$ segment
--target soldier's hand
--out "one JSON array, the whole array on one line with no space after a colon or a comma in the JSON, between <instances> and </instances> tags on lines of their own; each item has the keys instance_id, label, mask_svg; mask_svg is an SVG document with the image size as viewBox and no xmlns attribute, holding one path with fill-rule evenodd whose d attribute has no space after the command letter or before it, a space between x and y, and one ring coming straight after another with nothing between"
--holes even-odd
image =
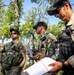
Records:
<instances>
[{"instance_id":1,"label":"soldier's hand","mask_svg":"<svg viewBox=\"0 0 74 75\"><path fill-rule=\"evenodd\" d=\"M66 61L63 63L67 66L70 65L68 61Z\"/></svg>"},{"instance_id":2,"label":"soldier's hand","mask_svg":"<svg viewBox=\"0 0 74 75\"><path fill-rule=\"evenodd\" d=\"M36 50L32 50L33 56L35 56L38 52L38 50L34 49Z\"/></svg>"},{"instance_id":3,"label":"soldier's hand","mask_svg":"<svg viewBox=\"0 0 74 75\"><path fill-rule=\"evenodd\" d=\"M44 55L42 53L38 53L32 58L37 61L38 61L42 59L43 57L44 59Z\"/></svg>"},{"instance_id":4,"label":"soldier's hand","mask_svg":"<svg viewBox=\"0 0 74 75\"><path fill-rule=\"evenodd\" d=\"M48 65L54 67L48 72L55 72L61 69L62 69L62 63L60 62L55 62L51 64Z\"/></svg>"}]
</instances>

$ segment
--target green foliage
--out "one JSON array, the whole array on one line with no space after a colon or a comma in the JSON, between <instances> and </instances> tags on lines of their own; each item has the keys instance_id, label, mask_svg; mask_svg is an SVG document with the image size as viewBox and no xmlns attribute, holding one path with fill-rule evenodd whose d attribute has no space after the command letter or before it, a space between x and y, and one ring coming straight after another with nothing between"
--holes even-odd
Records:
<instances>
[{"instance_id":1,"label":"green foliage","mask_svg":"<svg viewBox=\"0 0 74 75\"><path fill-rule=\"evenodd\" d=\"M50 4L49 0L30 0L33 2L37 4L38 6L37 7L41 9L42 13L44 13L45 17L47 14L47 10L50 5Z\"/></svg>"},{"instance_id":2,"label":"green foliage","mask_svg":"<svg viewBox=\"0 0 74 75\"><path fill-rule=\"evenodd\" d=\"M0 36L3 36L5 38L10 38L10 37L9 33L10 34L9 30L10 32L10 27L7 23L5 26L4 24L2 28L1 26L0 32Z\"/></svg>"},{"instance_id":3,"label":"green foliage","mask_svg":"<svg viewBox=\"0 0 74 75\"><path fill-rule=\"evenodd\" d=\"M52 5L55 0L48 0L48 2Z\"/></svg>"},{"instance_id":4,"label":"green foliage","mask_svg":"<svg viewBox=\"0 0 74 75\"><path fill-rule=\"evenodd\" d=\"M39 6L43 6L45 8L44 11L46 11L47 13L48 9L50 9L55 0L31 0L31 2L37 3ZM51 5L51 6L50 6ZM50 6L50 7L49 6Z\"/></svg>"},{"instance_id":5,"label":"green foliage","mask_svg":"<svg viewBox=\"0 0 74 75\"><path fill-rule=\"evenodd\" d=\"M55 0L31 0L31 2L34 2L38 4L44 4L44 2L46 2L52 5Z\"/></svg>"},{"instance_id":6,"label":"green foliage","mask_svg":"<svg viewBox=\"0 0 74 75\"><path fill-rule=\"evenodd\" d=\"M36 6L38 7L33 7L32 9L27 11L27 13L25 13L25 23L22 25L18 25L21 27L19 27L21 34L21 38L27 38L31 35L29 35L30 32L34 33L33 26L39 21L43 21L47 23L48 23L48 21L46 13L47 13L46 10L48 6L48 4L54 3L52 2L55 0L32 0L30 1L40 3ZM14 26L15 12L14 13L15 9L14 11L15 7L14 9L14 4L15 3L11 2L8 7L7 9L3 7L1 8L0 13L0 29L1 33L0 31L0 36L4 36L5 38L9 38L10 37L9 33L10 35L9 31L10 27ZM63 22L59 22L58 25L52 25L48 27L48 31L55 35L56 36L61 33L61 27L62 27L64 23ZM19 12L20 16L19 20L20 19L23 13L23 8L22 8L24 0L18 0ZM3 6L3 3L2 4Z\"/></svg>"},{"instance_id":7,"label":"green foliage","mask_svg":"<svg viewBox=\"0 0 74 75\"><path fill-rule=\"evenodd\" d=\"M23 13L23 8L22 8L24 0L18 0L18 4L19 10L20 19Z\"/></svg>"},{"instance_id":8,"label":"green foliage","mask_svg":"<svg viewBox=\"0 0 74 75\"><path fill-rule=\"evenodd\" d=\"M23 30L20 32L24 33L22 35L22 37L26 36L27 38L31 36L31 33L29 36L29 32L32 32L34 35L34 31L33 26L39 21L44 21L48 22L47 17L46 19L45 11L44 13L42 9L39 5L38 7L34 7L30 10L29 10L25 16L25 22L23 26L22 25L20 29ZM38 38L38 37L35 33L36 38Z\"/></svg>"},{"instance_id":9,"label":"green foliage","mask_svg":"<svg viewBox=\"0 0 74 75\"><path fill-rule=\"evenodd\" d=\"M10 25L13 23L14 19L14 12L15 14L14 9L14 5L15 4L11 3L10 4L8 7L8 8L5 13L7 13L5 15L6 19L5 17L5 23L8 23Z\"/></svg>"},{"instance_id":10,"label":"green foliage","mask_svg":"<svg viewBox=\"0 0 74 75\"><path fill-rule=\"evenodd\" d=\"M6 38L9 39L10 38L10 34L9 31L10 27L14 26L15 13L14 2L10 2L10 3L7 8L3 6L2 8L1 6L0 13L0 37ZM18 0L18 3L20 16L21 17L23 9L22 7L23 5L23 1L25 0ZM1 5L5 5L1 2L0 3Z\"/></svg>"},{"instance_id":11,"label":"green foliage","mask_svg":"<svg viewBox=\"0 0 74 75\"><path fill-rule=\"evenodd\" d=\"M25 37L28 38L29 37L29 33L32 32L33 34L33 28L34 22L30 21L26 21L25 24L20 27L21 37Z\"/></svg>"},{"instance_id":12,"label":"green foliage","mask_svg":"<svg viewBox=\"0 0 74 75\"><path fill-rule=\"evenodd\" d=\"M5 7L3 7L1 8L0 13L0 37L2 37L2 39L7 38L7 39L11 37L10 36L9 33L10 35L9 31L10 27L9 25L13 23L14 17L14 13L13 8L14 10L13 4L10 4L7 10Z\"/></svg>"},{"instance_id":13,"label":"green foliage","mask_svg":"<svg viewBox=\"0 0 74 75\"><path fill-rule=\"evenodd\" d=\"M5 12L4 14L5 10L3 6L3 2L0 2L0 26L3 25L4 18ZM2 6L2 7L1 8L1 6Z\"/></svg>"},{"instance_id":14,"label":"green foliage","mask_svg":"<svg viewBox=\"0 0 74 75\"><path fill-rule=\"evenodd\" d=\"M39 21L44 21L48 22L48 18L47 20L46 15L44 11L43 12L43 7L42 9L39 5L38 7L34 7L30 10L29 10L25 16L25 21L34 21L32 22L37 23Z\"/></svg>"},{"instance_id":15,"label":"green foliage","mask_svg":"<svg viewBox=\"0 0 74 75\"><path fill-rule=\"evenodd\" d=\"M57 37L62 31L62 27L64 26L64 22L59 22L57 25L53 24L55 25L48 26L48 30L47 31L53 34Z\"/></svg>"},{"instance_id":16,"label":"green foliage","mask_svg":"<svg viewBox=\"0 0 74 75\"><path fill-rule=\"evenodd\" d=\"M60 21L58 24L61 29L65 24L65 22L64 21Z\"/></svg>"}]
</instances>

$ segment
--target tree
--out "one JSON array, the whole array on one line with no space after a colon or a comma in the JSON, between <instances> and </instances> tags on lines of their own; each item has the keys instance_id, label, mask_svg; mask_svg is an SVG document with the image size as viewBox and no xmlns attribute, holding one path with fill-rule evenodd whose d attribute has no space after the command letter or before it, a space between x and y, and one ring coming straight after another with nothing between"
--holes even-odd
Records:
<instances>
[{"instance_id":1,"label":"tree","mask_svg":"<svg viewBox=\"0 0 74 75\"><path fill-rule=\"evenodd\" d=\"M15 26L16 28L18 27L19 28L19 20L20 19L23 12L22 7L23 6L23 2L24 0L18 0L18 3L17 3L19 8L19 11L17 11L19 13L19 17L18 17L15 19L15 17L16 15L15 15L15 7L14 7L14 4L15 2L12 2L12 0L8 6L8 8L5 7L3 6L3 7L2 6L0 11L0 30L1 32L0 32L0 37L1 39L6 39L6 38L9 39L10 38L10 32L9 31L11 27L14 27ZM2 5L6 5L2 2ZM14 25L15 22L18 22ZM17 24L17 27L16 27L16 24ZM16 9L18 9L16 8ZM1 3L0 3L1 4ZM18 19L18 20L17 19ZM17 21L16 20L17 20Z\"/></svg>"},{"instance_id":2,"label":"tree","mask_svg":"<svg viewBox=\"0 0 74 75\"><path fill-rule=\"evenodd\" d=\"M50 26L48 26L48 30L47 31L53 34L57 37L61 32L62 34L62 27L63 27L65 23L61 21L57 24L58 25L54 24Z\"/></svg>"},{"instance_id":3,"label":"tree","mask_svg":"<svg viewBox=\"0 0 74 75\"><path fill-rule=\"evenodd\" d=\"M42 9L39 5L38 7L34 7L30 10L29 10L25 16L25 20L24 24L20 27L21 33L22 31L22 36L26 36L27 37L30 31L31 32L34 34L33 26L39 21L44 21L48 22L47 17L46 19L45 11L44 13Z\"/></svg>"},{"instance_id":4,"label":"tree","mask_svg":"<svg viewBox=\"0 0 74 75\"><path fill-rule=\"evenodd\" d=\"M22 8L24 0L14 0L14 7L15 11L13 12L15 12L14 25L18 30L19 28L19 22L20 24L19 20L22 14L21 15L22 11Z\"/></svg>"},{"instance_id":5,"label":"tree","mask_svg":"<svg viewBox=\"0 0 74 75\"><path fill-rule=\"evenodd\" d=\"M9 33L10 26L13 22L13 18L14 16L13 9L15 8L12 7L13 3L11 3L7 6L9 7L7 8L4 6L1 8L0 13L1 13L0 16L0 29L1 27L0 32L0 36L2 40L2 44L4 41L4 40L10 38L10 31ZM4 5L4 3L2 4Z\"/></svg>"},{"instance_id":6,"label":"tree","mask_svg":"<svg viewBox=\"0 0 74 75\"><path fill-rule=\"evenodd\" d=\"M48 2L51 4L55 1L53 0L31 0L31 2L34 2L40 4L45 2L49 3Z\"/></svg>"},{"instance_id":7,"label":"tree","mask_svg":"<svg viewBox=\"0 0 74 75\"><path fill-rule=\"evenodd\" d=\"M6 35L9 33L7 32L9 28L6 23L5 22L5 18L6 20L5 16L6 12L5 14L6 11L3 5L4 5L2 1L0 3L2 7L1 6L0 13L0 41L1 39L3 44L5 37L9 37L9 35ZM6 26L4 25L6 24ZM6 30L7 30L7 31L6 32Z\"/></svg>"}]
</instances>

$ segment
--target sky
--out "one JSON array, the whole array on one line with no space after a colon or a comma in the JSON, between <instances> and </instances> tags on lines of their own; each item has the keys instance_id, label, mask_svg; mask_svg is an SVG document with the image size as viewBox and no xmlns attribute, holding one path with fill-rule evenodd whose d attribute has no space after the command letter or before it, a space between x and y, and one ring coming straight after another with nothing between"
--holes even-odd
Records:
<instances>
[{"instance_id":1,"label":"sky","mask_svg":"<svg viewBox=\"0 0 74 75\"><path fill-rule=\"evenodd\" d=\"M23 11L27 13L27 11L31 9L31 8L36 6L36 4L35 3L31 3L31 0L24 0L23 7ZM48 18L50 22L50 24L57 24L60 20L59 19L54 17L55 16L49 16L48 14ZM3 0L7 6L10 2L10 0ZM73 4L74 4L74 0L70 0L70 3ZM72 7L74 11L74 6L72 6ZM22 22L23 22L22 18L21 21ZM56 20L55 21L55 19L56 19Z\"/></svg>"},{"instance_id":2,"label":"sky","mask_svg":"<svg viewBox=\"0 0 74 75\"><path fill-rule=\"evenodd\" d=\"M29 10L33 7L37 5L35 3L31 3L31 0L25 0L23 8L24 6L25 9L24 10L26 13L28 9ZM61 20L53 16L49 16L48 14L48 18L51 25L54 24L56 24ZM74 0L70 0L70 3L73 4L74 4ZM72 6L72 7L74 11L74 6Z\"/></svg>"},{"instance_id":3,"label":"sky","mask_svg":"<svg viewBox=\"0 0 74 75\"><path fill-rule=\"evenodd\" d=\"M25 2L23 4L23 11L27 13L27 11L31 9L33 7L37 6L37 4L33 3L31 3L31 0L25 0ZM60 19L53 17L55 16L49 16L48 14L48 19L51 25L52 24L57 24L60 20ZM11 0L3 0L3 2L7 5L9 5L10 1ZM21 22L23 25L24 21L24 16L22 20L21 18ZM70 0L70 3L73 4L74 4L74 0ZM74 6L72 6L72 7L74 11ZM7 40L6 42L8 42ZM1 42L1 41L0 40L0 42Z\"/></svg>"}]
</instances>

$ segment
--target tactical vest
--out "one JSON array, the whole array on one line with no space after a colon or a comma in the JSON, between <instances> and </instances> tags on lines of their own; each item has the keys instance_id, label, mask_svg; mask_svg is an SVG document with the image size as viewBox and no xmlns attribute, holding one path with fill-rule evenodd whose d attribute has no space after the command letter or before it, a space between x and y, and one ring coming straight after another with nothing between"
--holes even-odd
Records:
<instances>
[{"instance_id":1,"label":"tactical vest","mask_svg":"<svg viewBox=\"0 0 74 75\"><path fill-rule=\"evenodd\" d=\"M54 54L55 56L55 51L56 45L54 41L52 40L53 39L48 36L52 36L48 33L47 33L40 39L41 41L41 46L39 47L44 48L45 48L46 52L45 50L45 56L52 57Z\"/></svg>"},{"instance_id":2,"label":"tactical vest","mask_svg":"<svg viewBox=\"0 0 74 75\"><path fill-rule=\"evenodd\" d=\"M73 44L71 38L64 32L58 36L59 44L59 48L62 54L62 55L66 61L72 54L73 56L74 52L74 51L72 47L73 47Z\"/></svg>"},{"instance_id":3,"label":"tactical vest","mask_svg":"<svg viewBox=\"0 0 74 75\"><path fill-rule=\"evenodd\" d=\"M4 69L9 70L10 68L10 67L19 65L21 61L19 63L18 61L22 58L23 61L23 57L21 53L20 55L20 51L18 47L19 47L19 43L15 45L13 42L11 42L5 46L5 53L2 54L2 64Z\"/></svg>"}]
</instances>

